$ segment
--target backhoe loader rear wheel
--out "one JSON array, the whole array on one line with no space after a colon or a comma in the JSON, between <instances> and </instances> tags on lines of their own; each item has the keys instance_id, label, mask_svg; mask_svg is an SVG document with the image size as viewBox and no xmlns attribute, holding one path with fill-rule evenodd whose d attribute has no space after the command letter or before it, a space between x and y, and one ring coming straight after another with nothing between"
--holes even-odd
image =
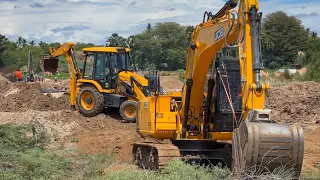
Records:
<instances>
[{"instance_id":1,"label":"backhoe loader rear wheel","mask_svg":"<svg viewBox=\"0 0 320 180\"><path fill-rule=\"evenodd\" d=\"M87 117L92 117L97 115L103 112L105 106L104 103L104 97L102 93L98 92L99 91L95 88L91 86L86 86L81 88L79 93L77 97L77 104L79 108L81 114Z\"/></svg>"},{"instance_id":2,"label":"backhoe loader rear wheel","mask_svg":"<svg viewBox=\"0 0 320 180\"><path fill-rule=\"evenodd\" d=\"M135 122L136 120L136 116L137 102L133 100L128 100L124 102L123 102L120 107L119 111L122 118L124 119L123 122Z\"/></svg>"}]
</instances>

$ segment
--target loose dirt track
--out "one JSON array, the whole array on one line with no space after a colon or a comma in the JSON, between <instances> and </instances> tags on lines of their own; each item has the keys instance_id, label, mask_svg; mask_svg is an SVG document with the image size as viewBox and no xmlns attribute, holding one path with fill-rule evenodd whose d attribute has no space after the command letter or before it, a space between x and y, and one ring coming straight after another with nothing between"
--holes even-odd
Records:
<instances>
[{"instance_id":1,"label":"loose dirt track","mask_svg":"<svg viewBox=\"0 0 320 180\"><path fill-rule=\"evenodd\" d=\"M20 123L38 122L44 126L51 136L52 143L56 144L61 142L68 143L72 141L76 141L76 147L91 153L103 153L112 154L118 161L131 162L131 151L133 142L143 140L135 131L135 124L120 123L120 117L117 110L108 109L105 113L92 118L85 118L77 112L69 110L69 97L65 95L59 98L43 95L40 91L41 84L37 83L29 83L31 84L19 83L13 84L0 77L0 123ZM320 157L319 155L320 143L317 141L320 137L319 129L320 125L316 123L319 119L320 97L320 83L305 82L303 83L297 83L286 86L276 87L272 87L269 92L267 99L267 107L272 108L274 112L274 119L282 122L297 123L301 124L305 130L305 151L304 168L312 169L318 171L320 170L315 168L315 164L320 162ZM165 76L160 79L165 90L170 91L178 90L182 88L182 84L177 77Z\"/></svg>"}]
</instances>

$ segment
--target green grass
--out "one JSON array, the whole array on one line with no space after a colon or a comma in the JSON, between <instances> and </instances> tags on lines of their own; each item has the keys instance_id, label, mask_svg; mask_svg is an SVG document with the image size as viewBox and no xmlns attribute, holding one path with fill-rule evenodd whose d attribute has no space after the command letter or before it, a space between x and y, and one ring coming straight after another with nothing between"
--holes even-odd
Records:
<instances>
[{"instance_id":1,"label":"green grass","mask_svg":"<svg viewBox=\"0 0 320 180\"><path fill-rule=\"evenodd\" d=\"M316 180L320 179L320 172L318 171L306 170L304 171L303 171L301 175L301 179L318 179Z\"/></svg>"},{"instance_id":2,"label":"green grass","mask_svg":"<svg viewBox=\"0 0 320 180\"><path fill-rule=\"evenodd\" d=\"M129 179L142 180L174 180L179 179L192 180L196 179L201 180L217 180L224 179L228 178L231 174L228 169L224 168L215 167L211 169L209 167L193 165L187 164L181 161L172 161L161 171L151 171L133 168L129 169L125 169L117 171L111 172L105 179L112 180L125 180Z\"/></svg>"},{"instance_id":3,"label":"green grass","mask_svg":"<svg viewBox=\"0 0 320 180\"><path fill-rule=\"evenodd\" d=\"M185 72L180 72L178 78L181 82L184 82Z\"/></svg>"},{"instance_id":4,"label":"green grass","mask_svg":"<svg viewBox=\"0 0 320 180\"><path fill-rule=\"evenodd\" d=\"M61 80L68 79L70 78L69 73L60 73L58 76L58 74L50 76L45 75L44 78L46 78L54 80L56 76L57 78L57 80Z\"/></svg>"},{"instance_id":5,"label":"green grass","mask_svg":"<svg viewBox=\"0 0 320 180\"><path fill-rule=\"evenodd\" d=\"M222 168L218 166L209 168L205 166L187 164L179 160L170 162L163 170L157 171L152 171L139 169L134 166L121 163L117 164L111 156L103 154L99 154L91 155L78 150L54 149L49 150L45 149L48 137L39 124L16 125L12 124L4 124L0 126L0 179L41 179L88 179L125 180L129 179L140 180L175 180L181 179L192 180L196 179L198 180L243 179L290 179L293 174L283 168L278 171L268 174L259 174L259 176L249 173L240 177L236 176L226 168ZM320 174L307 171L303 173L303 178L319 178Z\"/></svg>"},{"instance_id":6,"label":"green grass","mask_svg":"<svg viewBox=\"0 0 320 180\"><path fill-rule=\"evenodd\" d=\"M44 149L47 142L47 136L44 135L41 126L33 124L19 126L11 124L0 125L0 179L69 179L96 179L102 177L102 173L104 168L113 162L113 157L101 154L91 155L77 151L71 152L61 149L48 150Z\"/></svg>"}]
</instances>

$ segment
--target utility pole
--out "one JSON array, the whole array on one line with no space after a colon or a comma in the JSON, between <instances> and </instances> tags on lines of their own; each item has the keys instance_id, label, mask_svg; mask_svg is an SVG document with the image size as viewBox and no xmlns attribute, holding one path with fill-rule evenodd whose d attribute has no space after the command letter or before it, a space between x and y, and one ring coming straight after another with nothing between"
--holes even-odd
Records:
<instances>
[{"instance_id":1,"label":"utility pole","mask_svg":"<svg viewBox=\"0 0 320 180\"><path fill-rule=\"evenodd\" d=\"M30 49L29 51L29 55L28 68L28 74L30 75L32 72L32 68L31 70L32 67L31 63L32 65L32 55Z\"/></svg>"}]
</instances>

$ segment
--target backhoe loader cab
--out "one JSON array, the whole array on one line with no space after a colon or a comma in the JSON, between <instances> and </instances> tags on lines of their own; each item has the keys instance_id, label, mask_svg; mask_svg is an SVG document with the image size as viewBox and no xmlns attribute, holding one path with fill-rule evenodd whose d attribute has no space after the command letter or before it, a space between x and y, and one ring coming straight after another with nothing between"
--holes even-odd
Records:
<instances>
[{"instance_id":1,"label":"backhoe loader cab","mask_svg":"<svg viewBox=\"0 0 320 180\"><path fill-rule=\"evenodd\" d=\"M83 51L85 55L85 58L82 70L83 75L83 79L93 80L97 82L103 89L117 89L118 73L122 71L132 71L129 53L130 50L127 48L105 47L93 47L91 48L84 48Z\"/></svg>"}]
</instances>

